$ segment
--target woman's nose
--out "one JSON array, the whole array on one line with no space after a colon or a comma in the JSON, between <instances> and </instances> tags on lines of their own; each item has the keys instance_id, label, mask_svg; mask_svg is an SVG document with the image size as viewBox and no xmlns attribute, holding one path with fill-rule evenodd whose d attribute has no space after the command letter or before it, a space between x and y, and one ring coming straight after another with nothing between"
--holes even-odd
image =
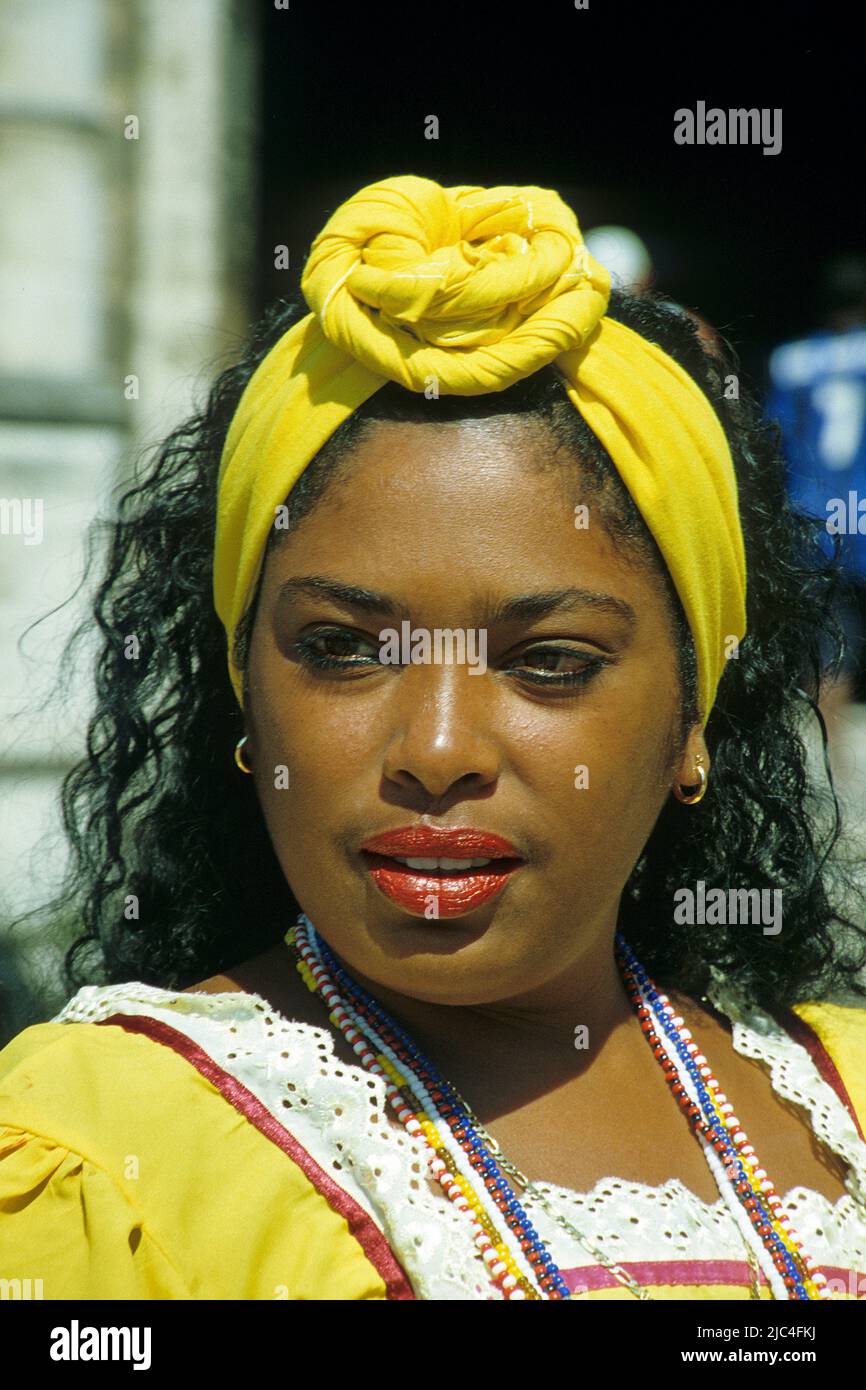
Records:
<instances>
[{"instance_id":1,"label":"woman's nose","mask_svg":"<svg viewBox=\"0 0 866 1390\"><path fill-rule=\"evenodd\" d=\"M400 687L389 710L392 724L387 740L383 771L392 781L409 788L420 784L431 798L440 798L457 784L472 778L472 785L480 788L494 782L501 769L502 751L493 727L495 704L488 671L475 676L467 666L422 665L405 667L399 675Z\"/></svg>"}]
</instances>

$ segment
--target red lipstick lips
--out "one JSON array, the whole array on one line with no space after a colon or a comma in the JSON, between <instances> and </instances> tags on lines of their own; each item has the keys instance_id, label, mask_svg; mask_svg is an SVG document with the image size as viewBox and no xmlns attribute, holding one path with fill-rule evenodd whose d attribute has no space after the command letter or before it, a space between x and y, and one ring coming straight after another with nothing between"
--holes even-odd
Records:
<instances>
[{"instance_id":1,"label":"red lipstick lips","mask_svg":"<svg viewBox=\"0 0 866 1390\"><path fill-rule=\"evenodd\" d=\"M367 840L361 847L371 878L377 888L406 911L429 920L458 917L484 904L502 891L511 876L524 862L510 842L493 833L471 828L447 829L443 827L413 826L383 833ZM446 860L445 865L406 865L401 860ZM472 860L489 859L489 864L473 866ZM466 860L466 867L454 867L458 860Z\"/></svg>"}]
</instances>

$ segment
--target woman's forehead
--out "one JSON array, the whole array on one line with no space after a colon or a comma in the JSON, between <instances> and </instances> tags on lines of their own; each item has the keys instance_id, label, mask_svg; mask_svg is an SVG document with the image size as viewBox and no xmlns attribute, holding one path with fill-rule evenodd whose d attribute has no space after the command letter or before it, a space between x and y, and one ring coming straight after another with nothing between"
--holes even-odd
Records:
<instances>
[{"instance_id":1,"label":"woman's forehead","mask_svg":"<svg viewBox=\"0 0 866 1390\"><path fill-rule=\"evenodd\" d=\"M527 584L574 582L588 565L658 577L659 562L638 536L623 537L618 510L614 478L607 486L540 422L514 415L433 425L374 420L341 460L312 506L304 506L292 525L292 493L286 498L287 526L274 532L275 550L306 567L312 555L338 552L356 561L368 559L382 569L401 562L417 568L439 556L441 563L454 566L451 582L458 584L465 568L480 567L490 578L520 570Z\"/></svg>"}]
</instances>

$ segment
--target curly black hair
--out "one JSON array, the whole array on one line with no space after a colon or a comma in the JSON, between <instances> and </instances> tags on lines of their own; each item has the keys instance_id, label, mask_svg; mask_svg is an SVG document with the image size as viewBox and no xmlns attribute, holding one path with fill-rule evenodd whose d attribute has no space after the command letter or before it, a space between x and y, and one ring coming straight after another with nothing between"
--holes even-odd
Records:
<instances>
[{"instance_id":1,"label":"curly black hair","mask_svg":"<svg viewBox=\"0 0 866 1390\"><path fill-rule=\"evenodd\" d=\"M251 779L238 774L232 754L244 724L227 676L225 634L212 605L212 568L218 463L227 430L249 376L279 337L308 310L298 294L277 302L256 326L239 360L219 375L201 412L172 432L150 463L140 463L112 518L93 525L108 535L106 566L89 619L71 636L59 676L78 641L96 623L103 639L95 671L96 707L87 731L86 756L64 778L60 802L72 852L66 885L44 912L73 909L83 930L63 958L65 988L135 979L169 988L183 988L278 944L299 909L272 848ZM840 569L819 544L820 521L795 508L787 497L778 428L764 421L756 398L739 379L736 352L724 341L706 348L690 315L658 294L636 298L614 290L607 313L661 347L689 372L715 408L730 444L738 479L748 575L748 630L736 658L727 661L705 734L712 761L711 788L699 805L687 806L669 797L622 896L620 928L644 965L666 987L701 996L717 970L763 1008L774 1009L804 1000L866 994L860 976L866 957L866 930L849 915L852 882L836 861L842 826L827 755L827 735L817 704L824 682L841 662L845 638L835 616ZM290 527L300 524L341 470L351 469L353 447L376 420L424 421L521 414L554 434L628 555L663 574L679 650L683 741L696 716L695 646L659 550L605 450L569 401L557 371L549 366L498 394L430 400L390 382L353 413L304 471L292 492ZM674 926L675 889L700 879L707 886L782 889L785 932L778 938L733 925ZM814 717L820 725L827 785L824 790L808 775L804 725ZM235 657L243 670L259 588L236 633ZM836 656L826 663L827 634Z\"/></svg>"}]
</instances>

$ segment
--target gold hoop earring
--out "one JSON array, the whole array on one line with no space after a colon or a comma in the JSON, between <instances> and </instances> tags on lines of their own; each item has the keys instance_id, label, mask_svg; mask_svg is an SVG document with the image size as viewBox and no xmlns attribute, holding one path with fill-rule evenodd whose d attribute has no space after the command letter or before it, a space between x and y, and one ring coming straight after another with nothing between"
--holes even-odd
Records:
<instances>
[{"instance_id":1,"label":"gold hoop earring","mask_svg":"<svg viewBox=\"0 0 866 1390\"><path fill-rule=\"evenodd\" d=\"M234 759L236 764L243 773L252 773L253 769L243 760L242 751L248 740L248 737L245 733L238 741L234 750Z\"/></svg>"},{"instance_id":2,"label":"gold hoop earring","mask_svg":"<svg viewBox=\"0 0 866 1390\"><path fill-rule=\"evenodd\" d=\"M691 795L685 795L681 789L683 784L675 784L673 790L678 800L685 804L693 805L699 802L705 794L708 783L707 775L702 765L703 758L699 755L695 761L700 783L698 791Z\"/></svg>"}]
</instances>

